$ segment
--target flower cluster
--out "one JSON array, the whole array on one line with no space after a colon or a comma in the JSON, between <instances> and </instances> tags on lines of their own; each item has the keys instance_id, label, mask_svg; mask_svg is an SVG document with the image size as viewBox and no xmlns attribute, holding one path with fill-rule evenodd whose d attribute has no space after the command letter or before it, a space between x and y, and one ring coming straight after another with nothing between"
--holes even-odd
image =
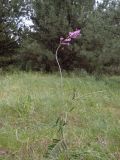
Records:
<instances>
[{"instance_id":1,"label":"flower cluster","mask_svg":"<svg viewBox=\"0 0 120 160\"><path fill-rule=\"evenodd\" d=\"M69 33L67 37L67 38L60 37L60 44L69 46L71 42L75 39L76 39L80 36L80 32L81 30L80 29L76 29L76 31L70 32Z\"/></svg>"}]
</instances>

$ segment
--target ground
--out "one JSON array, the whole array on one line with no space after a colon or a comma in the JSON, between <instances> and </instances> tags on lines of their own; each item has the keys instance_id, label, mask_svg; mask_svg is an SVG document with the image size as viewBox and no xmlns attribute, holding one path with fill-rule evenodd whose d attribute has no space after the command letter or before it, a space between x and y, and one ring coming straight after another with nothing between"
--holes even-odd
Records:
<instances>
[{"instance_id":1,"label":"ground","mask_svg":"<svg viewBox=\"0 0 120 160\"><path fill-rule=\"evenodd\" d=\"M65 74L63 80L63 89L60 85L60 78L58 74L51 75L51 74L32 73L32 72L27 73L23 72L16 72L14 73L0 74L0 160L36 160L49 159L68 160L66 159L75 160L120 160L120 76L104 76L97 80L94 76L69 74L69 75Z\"/></svg>"}]
</instances>

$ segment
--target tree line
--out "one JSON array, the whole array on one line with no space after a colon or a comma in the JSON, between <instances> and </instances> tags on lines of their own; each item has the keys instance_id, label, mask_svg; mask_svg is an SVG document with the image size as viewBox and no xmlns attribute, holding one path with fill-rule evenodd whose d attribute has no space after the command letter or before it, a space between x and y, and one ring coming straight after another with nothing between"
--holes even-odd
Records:
<instances>
[{"instance_id":1,"label":"tree line","mask_svg":"<svg viewBox=\"0 0 120 160\"><path fill-rule=\"evenodd\" d=\"M57 65L55 58L55 52L60 40L60 36L66 37L69 31L73 31L77 28L81 28L81 34L80 38L75 41L72 45L60 48L59 53L59 59L62 69L68 71L79 71L84 70L90 73L99 73L120 74L120 0L103 0L102 2L98 2L94 0L85 0L87 1L79 0L35 0L37 1L31 0L1 0L0 3L0 68L6 69L12 66L13 68L16 67L23 70L34 70L46 72L53 72L58 70ZM28 27L22 22L24 17L27 24L27 18L33 22L33 25Z\"/></svg>"}]
</instances>

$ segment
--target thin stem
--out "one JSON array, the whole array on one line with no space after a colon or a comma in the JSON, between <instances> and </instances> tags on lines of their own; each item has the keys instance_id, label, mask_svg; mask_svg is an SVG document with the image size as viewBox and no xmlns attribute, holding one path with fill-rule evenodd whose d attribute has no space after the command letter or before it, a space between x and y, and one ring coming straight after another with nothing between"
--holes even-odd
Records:
<instances>
[{"instance_id":1,"label":"thin stem","mask_svg":"<svg viewBox=\"0 0 120 160\"><path fill-rule=\"evenodd\" d=\"M56 50L56 59L59 69L61 80L61 89L63 85L63 79L62 72L60 64L58 60L58 51L61 46L61 44L59 44L58 48Z\"/></svg>"}]
</instances>

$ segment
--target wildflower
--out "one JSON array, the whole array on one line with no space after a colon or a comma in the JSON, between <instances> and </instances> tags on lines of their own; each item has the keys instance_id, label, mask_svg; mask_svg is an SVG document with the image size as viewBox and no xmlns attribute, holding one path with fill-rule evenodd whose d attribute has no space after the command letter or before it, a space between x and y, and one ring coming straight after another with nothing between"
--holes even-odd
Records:
<instances>
[{"instance_id":1,"label":"wildflower","mask_svg":"<svg viewBox=\"0 0 120 160\"><path fill-rule=\"evenodd\" d=\"M58 65L61 78L61 88L62 86L62 82L63 84L62 77L62 72L61 67L58 60L58 50L60 49L61 45L65 45L69 46L72 42L73 41L79 37L80 35L80 31L82 30L78 29L74 30L76 31L70 32L69 32L68 36L66 38L60 37L60 43L56 50L56 60ZM61 48L64 49L64 48L65 47Z\"/></svg>"},{"instance_id":2,"label":"wildflower","mask_svg":"<svg viewBox=\"0 0 120 160\"><path fill-rule=\"evenodd\" d=\"M76 29L76 31L70 32L69 31L69 36L68 34L67 38L64 39L63 37L60 37L60 44L64 45L68 45L69 46L73 40L78 38L80 35L80 29Z\"/></svg>"},{"instance_id":3,"label":"wildflower","mask_svg":"<svg viewBox=\"0 0 120 160\"><path fill-rule=\"evenodd\" d=\"M80 35L80 29L76 29L76 31L70 32L69 31L69 36L71 39L75 39L79 37Z\"/></svg>"},{"instance_id":4,"label":"wildflower","mask_svg":"<svg viewBox=\"0 0 120 160\"><path fill-rule=\"evenodd\" d=\"M60 44L64 45L68 45L69 46L72 39L71 38L67 38L65 39L62 37L60 37Z\"/></svg>"}]
</instances>

